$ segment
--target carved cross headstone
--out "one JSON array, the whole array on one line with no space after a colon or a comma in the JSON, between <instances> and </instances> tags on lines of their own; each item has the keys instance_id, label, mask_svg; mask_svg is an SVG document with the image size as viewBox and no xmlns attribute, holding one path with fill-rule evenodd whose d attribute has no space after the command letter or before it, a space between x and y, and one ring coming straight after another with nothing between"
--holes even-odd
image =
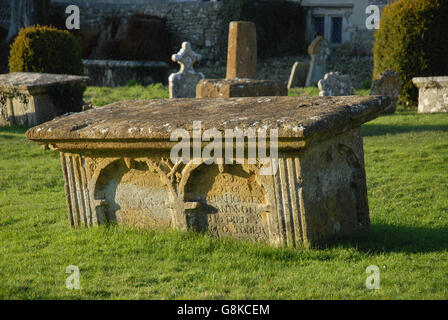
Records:
<instances>
[{"instance_id":1,"label":"carved cross headstone","mask_svg":"<svg viewBox=\"0 0 448 320\"><path fill-rule=\"evenodd\" d=\"M245 78L252 79L256 79L257 49L256 28L254 23L245 21L232 21L229 26L228 49L226 79Z\"/></svg>"},{"instance_id":2,"label":"carved cross headstone","mask_svg":"<svg viewBox=\"0 0 448 320\"><path fill-rule=\"evenodd\" d=\"M201 56L193 51L189 42L183 42L181 50L176 54L172 55L171 59L181 65L179 72L171 74L169 77L169 90L170 98L194 98L196 94L196 86L199 81L204 78L203 74L194 70L192 65L201 59Z\"/></svg>"},{"instance_id":3,"label":"carved cross headstone","mask_svg":"<svg viewBox=\"0 0 448 320\"><path fill-rule=\"evenodd\" d=\"M330 51L328 43L321 35L312 42L308 49L308 53L311 58L311 63L306 82L306 86L315 86L318 81L323 78L326 72L326 61L330 54Z\"/></svg>"},{"instance_id":4,"label":"carved cross headstone","mask_svg":"<svg viewBox=\"0 0 448 320\"><path fill-rule=\"evenodd\" d=\"M339 72L331 72L326 74L325 74L324 78L318 82L318 87L320 91L319 94L321 96L349 96L354 95L354 92L350 77Z\"/></svg>"}]
</instances>

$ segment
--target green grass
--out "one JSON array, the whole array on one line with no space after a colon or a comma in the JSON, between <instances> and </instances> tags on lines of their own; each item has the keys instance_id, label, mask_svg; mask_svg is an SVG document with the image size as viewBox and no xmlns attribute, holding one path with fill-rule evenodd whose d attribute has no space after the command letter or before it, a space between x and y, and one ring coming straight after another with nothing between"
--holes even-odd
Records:
<instances>
[{"instance_id":1,"label":"green grass","mask_svg":"<svg viewBox=\"0 0 448 320\"><path fill-rule=\"evenodd\" d=\"M95 106L103 106L117 101L141 99L169 98L168 89L161 84L152 84L145 87L138 84L130 84L127 86L113 88L105 87L88 87L84 95L84 100L89 103Z\"/></svg>"},{"instance_id":2,"label":"green grass","mask_svg":"<svg viewBox=\"0 0 448 320\"><path fill-rule=\"evenodd\" d=\"M110 226L87 229L69 229L63 182L58 152L42 150L24 137L25 128L0 128L0 299L158 299L448 299L448 114L419 115L415 112L400 110L394 115L381 117L363 126L367 179L372 225L370 230L358 233L324 249L300 250L271 248L265 245L213 239L203 234L136 230ZM81 274L81 290L69 290L65 288L66 268L69 264L79 266ZM377 265L381 271L381 288L377 290L366 290L365 283L367 275L365 271L368 265Z\"/></svg>"},{"instance_id":3,"label":"green grass","mask_svg":"<svg viewBox=\"0 0 448 320\"><path fill-rule=\"evenodd\" d=\"M319 89L316 87L303 87L299 88L293 88L289 90L289 96L318 96L319 94ZM369 95L370 90L368 89L354 89L355 95L360 95L365 96Z\"/></svg>"},{"instance_id":4,"label":"green grass","mask_svg":"<svg viewBox=\"0 0 448 320\"><path fill-rule=\"evenodd\" d=\"M149 85L145 87L138 84L130 84L127 86L113 88L105 87L88 87L84 95L84 100L89 103L95 106L103 106L118 101L140 99L145 99L168 98L169 96L168 89L161 84ZM306 87L304 88L294 88L289 91L289 96L317 96L320 90L316 87ZM368 95L370 90L359 89L355 89L355 94L360 95Z\"/></svg>"}]
</instances>

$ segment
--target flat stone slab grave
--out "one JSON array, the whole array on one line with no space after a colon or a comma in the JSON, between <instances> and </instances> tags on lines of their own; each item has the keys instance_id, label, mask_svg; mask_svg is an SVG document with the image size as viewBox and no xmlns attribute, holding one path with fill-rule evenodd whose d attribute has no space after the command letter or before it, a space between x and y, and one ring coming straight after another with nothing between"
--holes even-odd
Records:
<instances>
[{"instance_id":1,"label":"flat stone slab grave","mask_svg":"<svg viewBox=\"0 0 448 320\"><path fill-rule=\"evenodd\" d=\"M429 113L448 112L448 76L443 76L441 77L423 77L413 78L412 80L414 84L419 90L419 94L418 113Z\"/></svg>"},{"instance_id":2,"label":"flat stone slab grave","mask_svg":"<svg viewBox=\"0 0 448 320\"><path fill-rule=\"evenodd\" d=\"M21 72L5 74L0 75L0 98L5 101L0 101L0 124L18 124L28 126L34 126L50 120L59 115L69 112L81 111L82 107L82 94L89 78L83 76L56 74ZM62 109L56 105L52 95L58 91L68 87L76 88L78 89L70 92L76 92L76 96L66 97L64 98L72 100L75 107L69 110Z\"/></svg>"},{"instance_id":3,"label":"flat stone slab grave","mask_svg":"<svg viewBox=\"0 0 448 320\"><path fill-rule=\"evenodd\" d=\"M62 169L65 180L69 220L72 226L89 226L109 222L157 229L170 228L208 232L217 237L227 237L268 243L275 246L309 247L330 241L334 235L346 234L370 225L362 138L360 127L364 122L374 119L390 104L390 97L354 97L261 97L218 99L171 99L126 101L58 118L26 131L27 138L60 152ZM243 160L238 162L236 153L226 154L222 143L222 156L232 160L232 164L215 163L209 164L202 157L173 162L170 153L180 140L170 140L171 134L181 128L187 133L188 150L193 154L195 141L204 151L210 143L201 138L210 128L222 134L237 127L245 132L252 129L258 132L268 129L269 140L267 153L277 150L277 169L271 174L261 174L267 165L258 158L251 164L248 160L249 138L244 144ZM278 142L276 146L270 138L274 136L271 129L277 129ZM201 121L200 130L195 126L194 121ZM262 140L257 139L257 150Z\"/></svg>"}]
</instances>

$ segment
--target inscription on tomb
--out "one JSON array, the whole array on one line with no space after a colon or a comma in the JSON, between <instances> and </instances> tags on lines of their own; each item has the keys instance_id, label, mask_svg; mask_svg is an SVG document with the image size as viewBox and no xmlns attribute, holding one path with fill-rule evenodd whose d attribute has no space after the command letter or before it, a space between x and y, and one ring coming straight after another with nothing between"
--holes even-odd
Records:
<instances>
[{"instance_id":1,"label":"inscription on tomb","mask_svg":"<svg viewBox=\"0 0 448 320\"><path fill-rule=\"evenodd\" d=\"M201 207L190 214L190 222L194 228L211 233L212 235L220 237L230 236L239 239L250 239L256 241L268 241L268 213L260 209L262 205L267 201L262 187L255 180L255 175L251 172L246 171L240 166L229 166L225 168L229 170L221 173L216 166L204 166L197 169L192 176L187 187L186 197L191 201L197 201L201 203Z\"/></svg>"}]
</instances>

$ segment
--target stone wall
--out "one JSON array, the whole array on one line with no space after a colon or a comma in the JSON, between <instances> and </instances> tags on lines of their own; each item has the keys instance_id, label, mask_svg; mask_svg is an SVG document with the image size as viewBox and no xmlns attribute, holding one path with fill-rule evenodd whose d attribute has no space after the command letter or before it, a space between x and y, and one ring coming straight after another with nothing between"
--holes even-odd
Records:
<instances>
[{"instance_id":1,"label":"stone wall","mask_svg":"<svg viewBox=\"0 0 448 320\"><path fill-rule=\"evenodd\" d=\"M159 1L132 1L133 5L128 3L131 1L112 1L90 2L75 0L71 0L70 3L78 5L80 9L81 19L81 28L101 24L105 18L130 16L135 13L140 13L167 18L168 31L171 32L172 54L178 51L183 41L189 41L195 51L201 54L204 60L226 59L221 49L226 42L227 36L227 32L223 32L223 21L221 13L222 2L195 2L197 1L159 3ZM53 1L55 9L58 13L63 14L67 5L66 1L61 0Z\"/></svg>"},{"instance_id":2,"label":"stone wall","mask_svg":"<svg viewBox=\"0 0 448 320\"><path fill-rule=\"evenodd\" d=\"M172 53L179 51L182 41L190 41L194 50L202 55L204 60L209 60L224 59L226 55L219 49L226 43L227 32L222 29L223 25L221 11L222 2L210 1L211 2L172 0L103 0L99 1L63 0L53 0L54 10L60 15L65 16L65 9L67 5L72 4L79 6L81 17L81 28L100 24L105 18L112 17L120 17L129 16L135 13L142 13L167 18L167 23L168 29L172 35ZM9 27L10 5L10 0L0 0L0 26L7 29Z\"/></svg>"}]
</instances>

